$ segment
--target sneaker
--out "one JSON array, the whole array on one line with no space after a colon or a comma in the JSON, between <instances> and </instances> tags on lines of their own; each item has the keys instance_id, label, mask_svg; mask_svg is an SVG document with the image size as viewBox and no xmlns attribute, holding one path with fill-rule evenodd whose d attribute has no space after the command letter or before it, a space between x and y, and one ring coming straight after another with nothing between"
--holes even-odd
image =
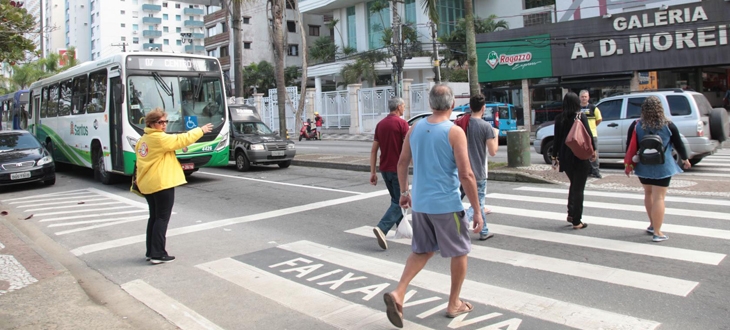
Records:
<instances>
[{"instance_id":1,"label":"sneaker","mask_svg":"<svg viewBox=\"0 0 730 330\"><path fill-rule=\"evenodd\" d=\"M650 234L654 234L654 228L652 226L648 226L650 227L647 227L646 232Z\"/></svg>"},{"instance_id":2,"label":"sneaker","mask_svg":"<svg viewBox=\"0 0 730 330\"><path fill-rule=\"evenodd\" d=\"M668 240L668 237L665 235L660 236L654 235L652 239L653 242L659 242Z\"/></svg>"},{"instance_id":3,"label":"sneaker","mask_svg":"<svg viewBox=\"0 0 730 330\"><path fill-rule=\"evenodd\" d=\"M485 234L480 234L479 240L483 241L488 239L494 237L494 234L492 233L489 233Z\"/></svg>"},{"instance_id":4,"label":"sneaker","mask_svg":"<svg viewBox=\"0 0 730 330\"><path fill-rule=\"evenodd\" d=\"M386 250L388 249L387 241L385 237L385 235L379 227L375 227L374 226L373 231L377 239L379 245L381 249Z\"/></svg>"},{"instance_id":5,"label":"sneaker","mask_svg":"<svg viewBox=\"0 0 730 330\"><path fill-rule=\"evenodd\" d=\"M150 258L150 262L153 264L157 264L164 263L172 262L176 259L175 258L174 256L162 256L164 257L154 258Z\"/></svg>"}]
</instances>

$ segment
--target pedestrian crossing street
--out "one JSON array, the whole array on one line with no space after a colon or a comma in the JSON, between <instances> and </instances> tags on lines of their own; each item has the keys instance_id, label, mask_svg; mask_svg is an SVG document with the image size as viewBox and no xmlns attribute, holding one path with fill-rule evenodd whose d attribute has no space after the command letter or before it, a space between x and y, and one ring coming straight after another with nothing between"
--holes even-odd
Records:
<instances>
[{"instance_id":1,"label":"pedestrian crossing street","mask_svg":"<svg viewBox=\"0 0 730 330\"><path fill-rule=\"evenodd\" d=\"M16 198L4 199L2 202L16 209L24 215L51 229L55 235L84 234L92 230L133 222L147 220L149 216L146 202L129 199L115 194L92 188L83 189Z\"/></svg>"},{"instance_id":2,"label":"pedestrian crossing street","mask_svg":"<svg viewBox=\"0 0 730 330\"><path fill-rule=\"evenodd\" d=\"M718 284L710 281L727 269L726 253L730 250L730 203L727 198L667 195L665 223L662 229L670 238L667 242L653 243L644 231L648 224L641 193L597 190L586 190L583 221L591 225L583 230L572 230L566 222L567 187L555 185L514 185L498 191L490 185L486 205L492 209L486 220L495 237L484 242L473 239L467 278L462 289L462 298L474 304L475 310L453 319L444 317L450 282L448 270L424 269L413 281L404 304L405 328L414 329L688 329L692 323L679 323L672 311L657 311L649 301L666 300L674 307L688 301L699 304L710 295L702 287ZM389 250L384 253L378 250L372 229L384 208L374 209L373 221L342 229L326 235L344 237L337 244L327 245L316 237L303 236L283 244L249 253L187 263L183 260L163 267L191 267L199 271L191 281L206 283L205 288L219 288L217 295L224 302L237 294L255 294L294 312L292 316L304 315L336 329L393 329L385 316L382 294L395 288L408 255L410 240L393 238L394 230L388 233ZM147 205L142 199L131 199L93 188L84 189L2 200L57 236L70 237L66 242L77 257L144 242L144 235L120 237L126 231L114 229L147 219ZM198 306L195 294L180 294L165 287L153 285L154 277L121 282L122 289L182 329L224 329L223 313L207 313ZM340 205L362 202L374 197L383 200L388 192L377 191L309 205L173 228L168 231L168 240L182 239L176 236L233 225L246 226L250 223ZM86 239L81 244L72 238L82 236ZM666 263L666 269L652 266ZM241 291L229 292L231 285Z\"/></svg>"}]
</instances>

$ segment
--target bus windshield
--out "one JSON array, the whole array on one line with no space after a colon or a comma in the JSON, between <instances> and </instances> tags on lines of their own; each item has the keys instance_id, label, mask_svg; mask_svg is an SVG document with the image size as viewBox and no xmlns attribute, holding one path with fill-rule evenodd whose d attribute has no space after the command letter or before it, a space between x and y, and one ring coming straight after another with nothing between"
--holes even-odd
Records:
<instances>
[{"instance_id":1,"label":"bus windshield","mask_svg":"<svg viewBox=\"0 0 730 330\"><path fill-rule=\"evenodd\" d=\"M193 76L160 75L155 72L150 76L133 75L129 77L127 82L128 90L127 94L129 107L128 116L131 124L142 129L145 127L144 120L145 115L156 108L164 109L167 114L168 125L167 132L183 132L208 123L218 126L225 121L225 108L221 81L220 77L205 76L201 74Z\"/></svg>"}]
</instances>

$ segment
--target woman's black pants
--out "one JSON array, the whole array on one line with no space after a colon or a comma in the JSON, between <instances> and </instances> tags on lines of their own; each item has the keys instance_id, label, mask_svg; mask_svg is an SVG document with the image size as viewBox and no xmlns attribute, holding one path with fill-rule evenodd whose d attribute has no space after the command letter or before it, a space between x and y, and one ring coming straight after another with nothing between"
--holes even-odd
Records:
<instances>
[{"instance_id":1,"label":"woman's black pants","mask_svg":"<svg viewBox=\"0 0 730 330\"><path fill-rule=\"evenodd\" d=\"M150 216L148 220L146 235L146 257L155 258L160 258L169 255L165 249L166 241L166 232L171 215L174 202L174 188L169 188L145 196L149 207L149 212Z\"/></svg>"},{"instance_id":2,"label":"woman's black pants","mask_svg":"<svg viewBox=\"0 0 730 330\"><path fill-rule=\"evenodd\" d=\"M590 162L586 161L577 162L570 170L564 170L570 181L570 184L568 200L568 216L572 217L572 222L575 227L581 224L583 210L584 192L587 179L591 169Z\"/></svg>"}]
</instances>

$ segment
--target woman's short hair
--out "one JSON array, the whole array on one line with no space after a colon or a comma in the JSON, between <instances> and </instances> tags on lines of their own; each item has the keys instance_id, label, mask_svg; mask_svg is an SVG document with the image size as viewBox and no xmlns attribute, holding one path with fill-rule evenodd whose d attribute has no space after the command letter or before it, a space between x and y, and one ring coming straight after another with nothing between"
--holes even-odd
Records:
<instances>
[{"instance_id":1,"label":"woman's short hair","mask_svg":"<svg viewBox=\"0 0 730 330\"><path fill-rule=\"evenodd\" d=\"M165 111L163 109L159 108L155 108L155 109L149 112L145 117L145 121L146 127L150 127L151 128L153 123L155 123L161 119L161 118L165 118L167 115Z\"/></svg>"}]
</instances>

